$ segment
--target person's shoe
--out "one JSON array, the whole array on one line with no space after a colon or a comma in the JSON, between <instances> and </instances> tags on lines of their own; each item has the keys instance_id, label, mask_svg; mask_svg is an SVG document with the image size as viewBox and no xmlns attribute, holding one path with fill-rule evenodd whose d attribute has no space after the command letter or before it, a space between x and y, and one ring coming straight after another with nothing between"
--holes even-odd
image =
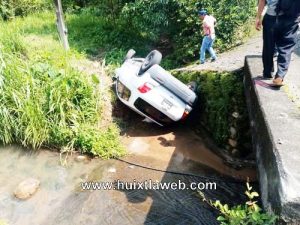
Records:
<instances>
[{"instance_id":1,"label":"person's shoe","mask_svg":"<svg viewBox=\"0 0 300 225\"><path fill-rule=\"evenodd\" d=\"M205 62L204 61L200 61L200 64L204 64Z\"/></svg>"},{"instance_id":2,"label":"person's shoe","mask_svg":"<svg viewBox=\"0 0 300 225\"><path fill-rule=\"evenodd\" d=\"M273 78L273 86L280 87L284 85L283 83L283 79L281 77L277 76L274 80Z\"/></svg>"},{"instance_id":3,"label":"person's shoe","mask_svg":"<svg viewBox=\"0 0 300 225\"><path fill-rule=\"evenodd\" d=\"M213 58L212 57L211 62L215 62L217 59L218 58Z\"/></svg>"}]
</instances>

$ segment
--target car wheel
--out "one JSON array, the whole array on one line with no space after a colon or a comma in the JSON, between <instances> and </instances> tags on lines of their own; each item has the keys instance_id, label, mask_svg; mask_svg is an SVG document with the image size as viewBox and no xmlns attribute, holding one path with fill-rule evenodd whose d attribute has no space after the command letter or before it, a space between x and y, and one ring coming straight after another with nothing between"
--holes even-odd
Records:
<instances>
[{"instance_id":1,"label":"car wheel","mask_svg":"<svg viewBox=\"0 0 300 225\"><path fill-rule=\"evenodd\" d=\"M198 91L197 90L197 83L194 81L192 81L187 84L187 85L189 88L190 89L194 92Z\"/></svg>"},{"instance_id":2,"label":"car wheel","mask_svg":"<svg viewBox=\"0 0 300 225\"><path fill-rule=\"evenodd\" d=\"M150 52L145 59L141 66L139 73L139 75L143 74L145 72L151 67L156 64L160 64L162 58L162 54L158 51L156 50L154 50Z\"/></svg>"},{"instance_id":3,"label":"car wheel","mask_svg":"<svg viewBox=\"0 0 300 225\"><path fill-rule=\"evenodd\" d=\"M133 49L130 49L127 53L124 59L124 61L125 61L132 58L136 53L137 52Z\"/></svg>"}]
</instances>

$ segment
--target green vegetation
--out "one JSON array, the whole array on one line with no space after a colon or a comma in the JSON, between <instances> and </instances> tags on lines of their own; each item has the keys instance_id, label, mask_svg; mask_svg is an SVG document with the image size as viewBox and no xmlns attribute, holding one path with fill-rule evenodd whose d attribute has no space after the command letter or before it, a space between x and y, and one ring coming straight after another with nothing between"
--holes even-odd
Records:
<instances>
[{"instance_id":1,"label":"green vegetation","mask_svg":"<svg viewBox=\"0 0 300 225\"><path fill-rule=\"evenodd\" d=\"M220 225L245 225L249 224L254 225L272 225L276 224L278 217L272 214L264 213L262 209L258 205L255 199L259 197L258 193L252 190L253 188L247 182L247 189L245 193L248 199L248 201L243 205L235 206L231 208L226 204L223 205L219 200L214 202L210 200L206 199L204 193L200 192L200 195L203 201L207 203L212 207L219 211L220 215L217 219L220 223Z\"/></svg>"},{"instance_id":2,"label":"green vegetation","mask_svg":"<svg viewBox=\"0 0 300 225\"><path fill-rule=\"evenodd\" d=\"M160 50L165 57L163 63L166 68L173 68L198 58L200 43L202 37L201 30L201 23L197 13L198 9L205 8L218 19L216 48L220 51L226 50L241 43L244 37L248 36L251 32L250 24L255 12L256 0L247 1L211 0L203 1L200 5L197 0L189 1L162 0L110 1L98 1L94 0L84 4L79 4L73 1L66 2L65 7L68 11L76 13L76 17L68 23L69 29L73 28L75 24L81 26L77 21L85 21L85 28L86 32L79 34L81 41L83 36L88 36L91 42L86 42L83 46L91 46L87 43L96 43L92 50L93 51L100 48L109 54L117 49L125 53L130 48L134 48L140 54L144 55L151 49L156 48ZM79 17L85 16L84 20ZM94 26L95 22L99 26ZM119 60L120 58L114 57Z\"/></svg>"},{"instance_id":3,"label":"green vegetation","mask_svg":"<svg viewBox=\"0 0 300 225\"><path fill-rule=\"evenodd\" d=\"M215 72L182 72L174 71L172 74L185 83L192 81L197 81L199 88L199 96L198 107L199 112L193 122L194 126L204 125L207 130L208 130L219 145L224 147L227 143L230 136L230 127L234 127L236 129L238 145L242 149L241 155L247 155L251 149L244 148L243 144L250 142L251 144L251 137L247 134L249 130L249 125L247 109L244 95L244 91L242 77L239 73ZM239 117L237 118L233 117L234 112Z\"/></svg>"},{"instance_id":4,"label":"green vegetation","mask_svg":"<svg viewBox=\"0 0 300 225\"><path fill-rule=\"evenodd\" d=\"M196 0L184 0L180 1L172 0L108 0L101 1L97 0L86 1L84 0L67 0L63 2L66 13L68 30L69 29L71 45L80 51L95 55L109 55L113 63L119 62L124 53L130 48L134 48L139 54L144 55L150 50L156 48L160 50L166 58L163 61L165 67L170 68L175 68L198 58L200 43L202 37L201 30L201 24L197 12L200 8L205 8L218 19L216 47L219 51L223 51L240 44L244 37L248 36L251 32L250 23L255 14L256 0L243 1L221 0L208 0L200 2ZM0 16L5 19L13 18L9 15L26 15L31 12L51 8L51 1L45 1L37 0L33 1L17 0L10 1L4 0L1 3Z\"/></svg>"},{"instance_id":5,"label":"green vegetation","mask_svg":"<svg viewBox=\"0 0 300 225\"><path fill-rule=\"evenodd\" d=\"M72 62L88 56L95 56L108 64L107 71L109 72L121 62L127 50L133 47L143 57L150 49L157 48L166 56L162 65L167 68L173 68L197 59L201 37L201 23L196 12L201 8L205 8L218 18L216 47L222 51L239 44L241 39L250 33L248 24L254 16L256 0L244 1L215 0L199 1L151 0L121 0L99 1L71 0L63 1L71 48L70 53L65 53L60 46L56 29L54 11L46 12L53 7L52 1L2 0L0 4L0 16L3 20L0 24L1 65L0 70L0 90L1 94L0 113L0 141L6 144L15 142L36 148L43 146L52 148L77 149L106 157L111 157L122 151L117 142L103 141L118 136L117 128L112 124L104 130L99 128L102 120L101 115L103 93L97 91L99 81L96 75L89 76L74 69ZM200 84L201 104L202 113L198 121L204 121L218 143L223 146L229 136L228 129L234 122L229 118L233 112L237 112L242 116L238 121L238 133L244 133L246 128L241 125L246 118L241 85L238 76L224 73L204 73L200 76L193 74L177 75L186 82L196 78Z\"/></svg>"},{"instance_id":6,"label":"green vegetation","mask_svg":"<svg viewBox=\"0 0 300 225\"><path fill-rule=\"evenodd\" d=\"M72 63L86 57L73 50L67 53L62 49L60 43L54 39L55 31L54 17L47 14L39 14L39 16L30 16L24 19L16 19L10 22L0 22L0 141L4 144L18 143L26 147L39 148L43 146L56 149L71 150L76 149L82 152L100 156L104 158L115 157L122 155L124 151L120 144L118 128L114 124L103 126L101 122L103 109L102 94L106 94L99 89L99 83L98 74L88 75L75 69Z\"/></svg>"},{"instance_id":7,"label":"green vegetation","mask_svg":"<svg viewBox=\"0 0 300 225\"><path fill-rule=\"evenodd\" d=\"M31 13L35 13L43 10L48 9L51 7L52 1L50 0L1 0L0 3L0 20L1 18L5 20L14 18L16 16L23 16L27 15Z\"/></svg>"}]
</instances>

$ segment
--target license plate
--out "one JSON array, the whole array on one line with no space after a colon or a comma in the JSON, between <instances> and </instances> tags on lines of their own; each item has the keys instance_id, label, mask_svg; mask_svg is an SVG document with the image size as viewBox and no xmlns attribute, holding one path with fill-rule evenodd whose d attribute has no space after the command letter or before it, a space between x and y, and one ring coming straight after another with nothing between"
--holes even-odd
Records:
<instances>
[{"instance_id":1,"label":"license plate","mask_svg":"<svg viewBox=\"0 0 300 225\"><path fill-rule=\"evenodd\" d=\"M163 109L167 111L171 109L173 105L171 102L166 99L164 99L161 104Z\"/></svg>"}]
</instances>

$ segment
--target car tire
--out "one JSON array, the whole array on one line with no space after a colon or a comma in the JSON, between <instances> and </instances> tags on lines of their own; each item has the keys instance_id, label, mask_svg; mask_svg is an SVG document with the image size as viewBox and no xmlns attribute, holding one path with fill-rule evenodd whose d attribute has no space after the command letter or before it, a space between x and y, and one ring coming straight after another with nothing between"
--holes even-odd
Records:
<instances>
[{"instance_id":1,"label":"car tire","mask_svg":"<svg viewBox=\"0 0 300 225\"><path fill-rule=\"evenodd\" d=\"M160 64L160 63L162 59L162 55L159 51L155 50L154 50L150 52L147 56L142 64L138 74L140 75L144 73L150 68L154 65L156 64Z\"/></svg>"},{"instance_id":2,"label":"car tire","mask_svg":"<svg viewBox=\"0 0 300 225\"><path fill-rule=\"evenodd\" d=\"M127 60L132 58L136 53L137 52L133 49L130 49L127 53L124 59L124 62Z\"/></svg>"},{"instance_id":3,"label":"car tire","mask_svg":"<svg viewBox=\"0 0 300 225\"><path fill-rule=\"evenodd\" d=\"M196 93L197 91L197 83L194 81L192 81L187 84L187 85L192 91Z\"/></svg>"}]
</instances>

